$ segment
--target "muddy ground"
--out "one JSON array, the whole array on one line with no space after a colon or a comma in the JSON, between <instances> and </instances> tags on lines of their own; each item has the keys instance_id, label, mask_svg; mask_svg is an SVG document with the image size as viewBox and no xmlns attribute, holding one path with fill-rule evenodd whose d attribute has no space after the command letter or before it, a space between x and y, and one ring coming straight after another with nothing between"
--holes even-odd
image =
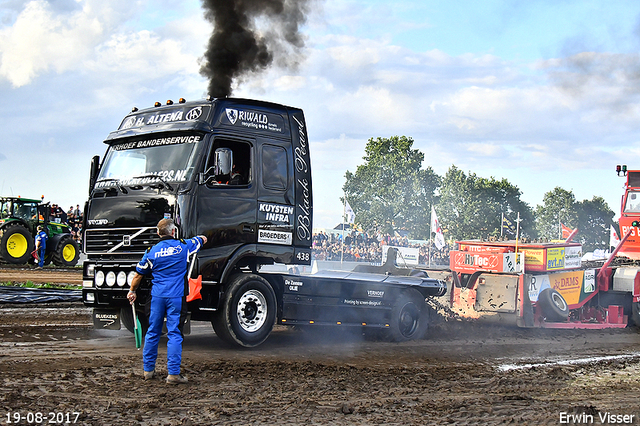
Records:
<instances>
[{"instance_id":1,"label":"muddy ground","mask_svg":"<svg viewBox=\"0 0 640 426\"><path fill-rule=\"evenodd\" d=\"M166 374L166 340L162 339L158 367L162 378L142 381L141 352L135 349L133 336L126 331L96 331L91 326L91 312L80 304L50 305L2 305L0 309L0 420L5 425L16 414L43 413L42 422L22 420L20 424L55 424L59 419L73 421L77 412L77 424L97 425L316 424L395 424L399 425L486 424L563 424L584 416L575 424L606 424L599 416L613 415L614 424L640 424L640 332L636 329L590 331L562 330L533 330L455 322L434 323L424 340L397 344L364 340L359 334L326 330L299 330L278 326L265 344L254 350L240 350L226 345L216 337L209 323L194 323L184 343L183 368L190 381L188 385L168 386L162 380Z\"/></svg>"}]
</instances>

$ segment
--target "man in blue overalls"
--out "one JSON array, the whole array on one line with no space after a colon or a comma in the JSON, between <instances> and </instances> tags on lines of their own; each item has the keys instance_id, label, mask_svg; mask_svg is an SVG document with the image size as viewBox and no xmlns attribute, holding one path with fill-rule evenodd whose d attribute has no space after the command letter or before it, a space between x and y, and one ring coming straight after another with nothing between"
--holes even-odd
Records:
<instances>
[{"instance_id":1,"label":"man in blue overalls","mask_svg":"<svg viewBox=\"0 0 640 426\"><path fill-rule=\"evenodd\" d=\"M42 225L38 225L37 230L38 232L35 237L35 249L38 256L38 267L41 268L44 266L44 262L46 251L46 244L48 237Z\"/></svg>"},{"instance_id":2,"label":"man in blue overalls","mask_svg":"<svg viewBox=\"0 0 640 426\"><path fill-rule=\"evenodd\" d=\"M170 219L162 219L157 226L157 231L162 240L146 251L136 268L137 273L133 279L127 298L133 304L136 299L136 290L139 286L143 276L151 274L152 282L150 306L149 327L145 337L143 352L144 380L150 379L155 376L155 367L164 318L166 317L167 334L168 338L167 349L167 360L168 374L166 382L170 384L176 384L187 383L187 378L180 374L181 370L182 346L183 339L182 326L186 313L186 298L185 291L187 279L187 263L190 256L201 248L207 241L206 236L197 236L187 240L175 239L176 229L174 222Z\"/></svg>"}]
</instances>

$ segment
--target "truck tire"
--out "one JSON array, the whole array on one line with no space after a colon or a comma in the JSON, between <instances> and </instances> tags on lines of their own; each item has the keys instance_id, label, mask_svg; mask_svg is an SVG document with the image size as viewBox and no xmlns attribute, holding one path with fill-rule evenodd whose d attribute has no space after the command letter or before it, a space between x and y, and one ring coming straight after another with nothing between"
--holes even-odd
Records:
<instances>
[{"instance_id":1,"label":"truck tire","mask_svg":"<svg viewBox=\"0 0 640 426\"><path fill-rule=\"evenodd\" d=\"M18 223L7 225L3 231L0 240L0 253L6 262L14 264L22 264L27 263L30 258L35 245L34 240L30 233L25 227Z\"/></svg>"},{"instance_id":2,"label":"truck tire","mask_svg":"<svg viewBox=\"0 0 640 426\"><path fill-rule=\"evenodd\" d=\"M133 333L134 331L134 323L132 310L128 307L126 308L121 308L120 315L121 325L125 327L129 332Z\"/></svg>"},{"instance_id":3,"label":"truck tire","mask_svg":"<svg viewBox=\"0 0 640 426\"><path fill-rule=\"evenodd\" d=\"M53 254L53 263L58 266L62 266L71 267L76 265L78 261L79 257L79 247L76 241L69 235L62 238L60 241Z\"/></svg>"},{"instance_id":4,"label":"truck tire","mask_svg":"<svg viewBox=\"0 0 640 426\"><path fill-rule=\"evenodd\" d=\"M120 316L121 324L127 330L132 333L134 333L134 322L133 315L132 311L130 307L121 308ZM136 309L137 315L140 321L142 329L142 336L144 337L148 328L148 320L144 312L141 312L141 308Z\"/></svg>"},{"instance_id":5,"label":"truck tire","mask_svg":"<svg viewBox=\"0 0 640 426\"><path fill-rule=\"evenodd\" d=\"M276 298L274 290L266 280L256 274L241 274L233 277L224 297L222 308L213 315L212 324L217 335L226 342L243 347L256 347L265 341L271 332L276 320Z\"/></svg>"},{"instance_id":6,"label":"truck tire","mask_svg":"<svg viewBox=\"0 0 640 426\"><path fill-rule=\"evenodd\" d=\"M409 289L400 294L392 308L389 326L383 330L383 335L389 340L399 342L419 339L423 337L428 327L429 317L429 312L425 303L425 297L418 291L414 289Z\"/></svg>"},{"instance_id":7,"label":"truck tire","mask_svg":"<svg viewBox=\"0 0 640 426\"><path fill-rule=\"evenodd\" d=\"M560 293L554 289L548 288L539 293L538 299L538 303L540 306L543 314L548 321L557 321L562 322L567 320L569 313L568 305Z\"/></svg>"},{"instance_id":8,"label":"truck tire","mask_svg":"<svg viewBox=\"0 0 640 426\"><path fill-rule=\"evenodd\" d=\"M632 302L632 319L635 324L636 327L640 327L640 302Z\"/></svg>"}]
</instances>

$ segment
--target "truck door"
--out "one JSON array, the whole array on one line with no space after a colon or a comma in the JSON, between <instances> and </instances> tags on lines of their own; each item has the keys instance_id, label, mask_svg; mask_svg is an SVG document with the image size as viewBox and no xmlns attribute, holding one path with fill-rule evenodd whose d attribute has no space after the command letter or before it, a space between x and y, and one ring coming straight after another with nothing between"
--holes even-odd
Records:
<instances>
[{"instance_id":1,"label":"truck door","mask_svg":"<svg viewBox=\"0 0 640 426\"><path fill-rule=\"evenodd\" d=\"M291 247L293 246L294 218L294 205L295 199L292 182L293 177L291 147L287 142L266 139L261 142L258 154L260 163L259 169L258 202L257 216L258 224L258 243L274 244Z\"/></svg>"},{"instance_id":2,"label":"truck door","mask_svg":"<svg viewBox=\"0 0 640 426\"><path fill-rule=\"evenodd\" d=\"M254 167L254 141L226 136L213 136L204 169L205 182L199 183L195 203L197 234L203 234L208 236L210 243L207 247L212 247L207 254L220 259L227 259L240 245L256 243L256 183ZM223 157L231 155L232 161L230 170L224 170L216 164L216 156Z\"/></svg>"}]
</instances>

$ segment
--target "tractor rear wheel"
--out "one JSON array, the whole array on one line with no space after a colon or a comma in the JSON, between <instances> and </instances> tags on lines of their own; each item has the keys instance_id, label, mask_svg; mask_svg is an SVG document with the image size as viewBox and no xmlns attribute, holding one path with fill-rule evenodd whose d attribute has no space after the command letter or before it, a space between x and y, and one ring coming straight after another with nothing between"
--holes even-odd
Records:
<instances>
[{"instance_id":1,"label":"tractor rear wheel","mask_svg":"<svg viewBox=\"0 0 640 426\"><path fill-rule=\"evenodd\" d=\"M18 223L13 224L8 224L3 231L0 240L0 253L3 259L9 263L16 264L24 264L30 259L31 253L34 249L34 240L30 233L25 227Z\"/></svg>"},{"instance_id":2,"label":"tractor rear wheel","mask_svg":"<svg viewBox=\"0 0 640 426\"><path fill-rule=\"evenodd\" d=\"M75 240L70 236L66 236L61 239L53 254L53 261L55 265L71 267L76 265L78 261L79 255L79 247Z\"/></svg>"}]
</instances>

